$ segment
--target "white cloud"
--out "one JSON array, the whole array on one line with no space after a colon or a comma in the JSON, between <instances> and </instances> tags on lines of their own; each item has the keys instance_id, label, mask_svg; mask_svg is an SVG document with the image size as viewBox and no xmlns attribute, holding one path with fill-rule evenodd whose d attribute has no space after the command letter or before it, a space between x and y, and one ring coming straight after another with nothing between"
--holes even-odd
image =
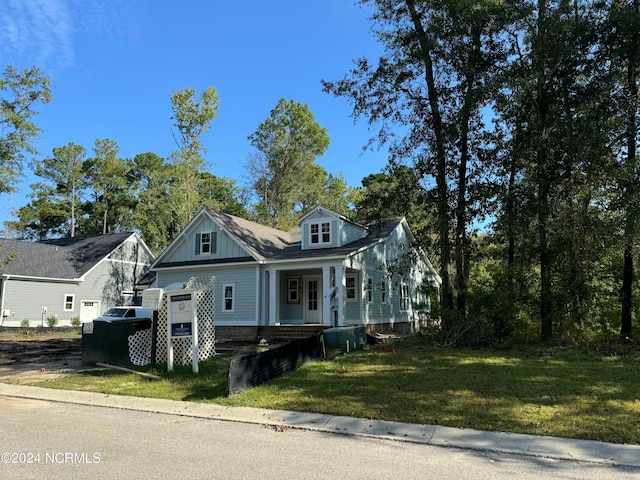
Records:
<instances>
[{"instance_id":1,"label":"white cloud","mask_svg":"<svg viewBox=\"0 0 640 480\"><path fill-rule=\"evenodd\" d=\"M60 70L72 65L74 57L73 42L73 24L69 11L69 2L65 0L3 0L0 6L0 24L5 26L0 32L0 54L7 64L12 64L20 69L35 65L48 72Z\"/></svg>"},{"instance_id":2,"label":"white cloud","mask_svg":"<svg viewBox=\"0 0 640 480\"><path fill-rule=\"evenodd\" d=\"M111 0L107 1L85 0L0 0L0 57L5 64L0 66L1 71L9 63L22 70L35 64L48 74L52 75L73 65L75 60L75 43L80 35L105 38L124 37L135 31L136 17L147 0Z\"/></svg>"}]
</instances>

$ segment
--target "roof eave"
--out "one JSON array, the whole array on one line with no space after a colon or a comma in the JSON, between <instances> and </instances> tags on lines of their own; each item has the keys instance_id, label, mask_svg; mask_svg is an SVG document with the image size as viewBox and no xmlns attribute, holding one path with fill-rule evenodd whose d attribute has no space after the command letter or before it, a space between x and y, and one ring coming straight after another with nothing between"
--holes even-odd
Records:
<instances>
[{"instance_id":1,"label":"roof eave","mask_svg":"<svg viewBox=\"0 0 640 480\"><path fill-rule=\"evenodd\" d=\"M83 278L66 278L46 277L32 276L28 275L8 274L2 274L1 277L4 280L10 280L33 281L39 282L60 283L74 283L79 284L83 282Z\"/></svg>"}]
</instances>

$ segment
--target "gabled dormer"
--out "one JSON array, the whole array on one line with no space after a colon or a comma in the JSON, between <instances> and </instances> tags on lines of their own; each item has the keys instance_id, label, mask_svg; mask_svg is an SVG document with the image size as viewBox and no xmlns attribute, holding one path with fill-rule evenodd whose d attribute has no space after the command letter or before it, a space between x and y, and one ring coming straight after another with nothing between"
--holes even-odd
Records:
<instances>
[{"instance_id":1,"label":"gabled dormer","mask_svg":"<svg viewBox=\"0 0 640 480\"><path fill-rule=\"evenodd\" d=\"M300 223L302 232L301 245L302 250L339 247L367 236L367 229L363 226L350 220L334 211L321 207L317 207L300 219Z\"/></svg>"}]
</instances>

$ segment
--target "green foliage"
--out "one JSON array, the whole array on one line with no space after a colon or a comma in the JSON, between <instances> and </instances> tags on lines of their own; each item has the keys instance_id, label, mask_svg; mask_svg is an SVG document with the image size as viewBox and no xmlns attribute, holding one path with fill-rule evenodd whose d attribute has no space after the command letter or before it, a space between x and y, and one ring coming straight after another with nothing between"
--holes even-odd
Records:
<instances>
[{"instance_id":1,"label":"green foliage","mask_svg":"<svg viewBox=\"0 0 640 480\"><path fill-rule=\"evenodd\" d=\"M26 318L22 320L20 326L21 324L21 328L28 328L30 326L30 322L28 318L27 320Z\"/></svg>"},{"instance_id":2,"label":"green foliage","mask_svg":"<svg viewBox=\"0 0 640 480\"><path fill-rule=\"evenodd\" d=\"M81 325L81 321L79 316L74 316L76 317L72 317L70 321L70 324L75 327L79 327Z\"/></svg>"},{"instance_id":3,"label":"green foliage","mask_svg":"<svg viewBox=\"0 0 640 480\"><path fill-rule=\"evenodd\" d=\"M15 191L15 184L22 175L25 153L32 154L37 153L32 143L38 136L40 131L32 120L36 113L34 106L39 102L45 104L51 100L50 79L35 66L20 72L10 65L5 68L0 81L0 194Z\"/></svg>"},{"instance_id":4,"label":"green foliage","mask_svg":"<svg viewBox=\"0 0 640 480\"><path fill-rule=\"evenodd\" d=\"M40 200L46 199L49 204L59 212L65 211L66 235L74 237L77 224L77 218L83 191L89 184L90 180L85 173L85 160L86 150L81 146L71 142L63 147L53 148L53 156L36 163L34 173L49 182L49 185L32 185L32 189L36 192ZM44 218L56 218L50 215Z\"/></svg>"},{"instance_id":5,"label":"green foliage","mask_svg":"<svg viewBox=\"0 0 640 480\"><path fill-rule=\"evenodd\" d=\"M87 179L90 183L93 194L93 201L87 213L87 217L83 221L83 234L104 234L116 231L116 226L124 224L126 225L131 206L132 173L133 163L129 160L119 158L119 146L115 141L108 139L96 139L94 146L94 157L88 159L82 164Z\"/></svg>"},{"instance_id":6,"label":"green foliage","mask_svg":"<svg viewBox=\"0 0 640 480\"><path fill-rule=\"evenodd\" d=\"M266 225L286 230L295 226L300 213L324 203L327 199L343 211L346 201L346 184L343 179L329 176L321 166L315 163L316 158L323 155L329 145L329 138L326 130L317 123L308 106L281 98L269 116L248 138L258 153L251 157L246 166L251 183L258 200L254 207L254 213L257 221Z\"/></svg>"},{"instance_id":7,"label":"green foliage","mask_svg":"<svg viewBox=\"0 0 640 480\"><path fill-rule=\"evenodd\" d=\"M419 245L428 251L432 251L434 240L433 235L436 216L432 206L430 194L421 186L419 178L414 170L406 166L398 165L389 167L386 173L371 174L362 179L362 186L353 203L356 211L356 220L368 225L375 225L388 218L402 217L406 218Z\"/></svg>"},{"instance_id":8,"label":"green foliage","mask_svg":"<svg viewBox=\"0 0 640 480\"><path fill-rule=\"evenodd\" d=\"M59 322L59 320L57 316L55 315L49 315L46 319L46 320L48 327L55 327Z\"/></svg>"},{"instance_id":9,"label":"green foliage","mask_svg":"<svg viewBox=\"0 0 640 480\"><path fill-rule=\"evenodd\" d=\"M196 90L189 88L172 92L171 99L175 131L173 136L179 149L171 155L176 166L180 197L180 201L177 206L177 213L180 226L184 227L196 212L197 206L197 176L204 162L202 155L206 150L202 143L202 136L211 128L210 123L216 118L219 104L219 97L217 91L214 87L209 86L196 98Z\"/></svg>"}]
</instances>

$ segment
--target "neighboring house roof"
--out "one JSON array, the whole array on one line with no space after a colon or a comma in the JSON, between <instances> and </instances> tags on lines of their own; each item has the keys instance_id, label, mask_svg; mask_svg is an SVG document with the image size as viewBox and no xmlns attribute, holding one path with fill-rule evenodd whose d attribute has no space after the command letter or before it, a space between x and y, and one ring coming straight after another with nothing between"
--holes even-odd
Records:
<instances>
[{"instance_id":1,"label":"neighboring house roof","mask_svg":"<svg viewBox=\"0 0 640 480\"><path fill-rule=\"evenodd\" d=\"M0 269L0 274L41 278L72 279L79 279L126 240L131 236L136 234L130 232L93 236L65 238L31 242L7 239L0 239L0 258L5 258L10 255L15 257Z\"/></svg>"}]
</instances>

